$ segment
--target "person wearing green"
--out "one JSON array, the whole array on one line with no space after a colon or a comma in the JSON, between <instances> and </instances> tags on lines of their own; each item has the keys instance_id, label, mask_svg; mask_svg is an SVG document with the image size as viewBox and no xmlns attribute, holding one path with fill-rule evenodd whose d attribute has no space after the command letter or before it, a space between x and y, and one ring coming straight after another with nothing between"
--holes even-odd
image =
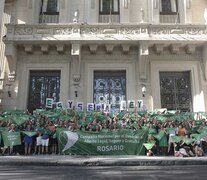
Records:
<instances>
[{"instance_id":1,"label":"person wearing green","mask_svg":"<svg viewBox=\"0 0 207 180\"><path fill-rule=\"evenodd\" d=\"M6 142L4 140L4 147L2 153L3 156L8 148L9 150L9 151L10 156L13 152L13 145L8 145L10 146L5 145ZM12 124L9 126L8 133L10 133L15 132L15 128L16 128L14 124Z\"/></svg>"},{"instance_id":2,"label":"person wearing green","mask_svg":"<svg viewBox=\"0 0 207 180\"><path fill-rule=\"evenodd\" d=\"M25 149L24 147L25 151L25 155L30 155L31 153L31 148L33 143L33 139L32 136L29 135L25 133L24 137L24 141ZM29 132L31 131L31 126L29 123L26 128L25 130L24 128L24 131Z\"/></svg>"},{"instance_id":3,"label":"person wearing green","mask_svg":"<svg viewBox=\"0 0 207 180\"><path fill-rule=\"evenodd\" d=\"M159 141L159 145L161 153L161 155L165 156L167 151L168 143L167 138L167 134L166 130L165 130L163 125L162 125L160 130L159 133L160 137Z\"/></svg>"}]
</instances>

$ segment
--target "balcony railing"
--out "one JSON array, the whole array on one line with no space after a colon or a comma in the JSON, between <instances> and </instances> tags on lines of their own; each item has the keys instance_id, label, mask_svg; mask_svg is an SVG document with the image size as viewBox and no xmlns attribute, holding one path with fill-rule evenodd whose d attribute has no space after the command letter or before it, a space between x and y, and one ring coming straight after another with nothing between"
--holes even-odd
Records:
<instances>
[{"instance_id":1,"label":"balcony railing","mask_svg":"<svg viewBox=\"0 0 207 180\"><path fill-rule=\"evenodd\" d=\"M172 24L176 23L180 23L180 21L179 14L177 13L175 14L160 14L160 23L174 23Z\"/></svg>"},{"instance_id":2,"label":"balcony railing","mask_svg":"<svg viewBox=\"0 0 207 180\"><path fill-rule=\"evenodd\" d=\"M59 23L59 13L57 14L41 14L39 17L39 23Z\"/></svg>"},{"instance_id":3,"label":"balcony railing","mask_svg":"<svg viewBox=\"0 0 207 180\"><path fill-rule=\"evenodd\" d=\"M25 41L35 42L38 41L68 41L87 41L96 40L98 41L111 39L109 40L134 41L142 40L147 41L153 41L161 40L169 42L170 40L175 41L181 40L182 41L186 41L190 40L202 42L207 42L207 30L206 25L199 25L179 24L175 26L174 24L159 24L154 25L150 24L110 24L86 24L73 23L69 24L30 24L32 25L25 24L7 24L7 33L3 40L11 43L12 41L25 43Z\"/></svg>"},{"instance_id":4,"label":"balcony railing","mask_svg":"<svg viewBox=\"0 0 207 180\"><path fill-rule=\"evenodd\" d=\"M113 15L115 14L108 15L104 15L100 14L99 17L99 23L120 23L120 15L119 14Z\"/></svg>"}]
</instances>

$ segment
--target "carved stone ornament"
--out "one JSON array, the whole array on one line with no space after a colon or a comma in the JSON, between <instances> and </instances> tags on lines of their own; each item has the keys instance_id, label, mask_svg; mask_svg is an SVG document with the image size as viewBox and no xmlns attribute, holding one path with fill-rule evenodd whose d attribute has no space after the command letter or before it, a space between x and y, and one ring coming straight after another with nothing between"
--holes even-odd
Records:
<instances>
[{"instance_id":1,"label":"carved stone ornament","mask_svg":"<svg viewBox=\"0 0 207 180\"><path fill-rule=\"evenodd\" d=\"M14 72L10 73L8 75L8 81L12 82L15 81L16 73Z\"/></svg>"},{"instance_id":2,"label":"carved stone ornament","mask_svg":"<svg viewBox=\"0 0 207 180\"><path fill-rule=\"evenodd\" d=\"M43 52L44 53L48 53L49 46L47 45L40 45L42 53Z\"/></svg>"},{"instance_id":3,"label":"carved stone ornament","mask_svg":"<svg viewBox=\"0 0 207 180\"><path fill-rule=\"evenodd\" d=\"M185 47L186 51L188 54L192 54L195 53L196 45L191 45L193 44L189 45L191 44L188 45Z\"/></svg>"},{"instance_id":4,"label":"carved stone ornament","mask_svg":"<svg viewBox=\"0 0 207 180\"><path fill-rule=\"evenodd\" d=\"M33 45L24 45L25 51L27 53L31 54L33 51Z\"/></svg>"},{"instance_id":5,"label":"carved stone ornament","mask_svg":"<svg viewBox=\"0 0 207 180\"><path fill-rule=\"evenodd\" d=\"M80 82L80 74L77 74L73 75L73 81L76 82Z\"/></svg>"},{"instance_id":6,"label":"carved stone ornament","mask_svg":"<svg viewBox=\"0 0 207 180\"><path fill-rule=\"evenodd\" d=\"M179 53L180 49L180 45L178 44L174 44L170 45L170 47L171 53L175 54Z\"/></svg>"},{"instance_id":7,"label":"carved stone ornament","mask_svg":"<svg viewBox=\"0 0 207 180\"><path fill-rule=\"evenodd\" d=\"M122 45L122 49L124 54L128 54L130 49L130 45L128 44L122 44L121 47Z\"/></svg>"},{"instance_id":8,"label":"carved stone ornament","mask_svg":"<svg viewBox=\"0 0 207 180\"><path fill-rule=\"evenodd\" d=\"M18 35L32 35L33 31L33 28L26 27L24 28L16 28L15 30L15 34Z\"/></svg>"},{"instance_id":9,"label":"carved stone ornament","mask_svg":"<svg viewBox=\"0 0 207 180\"><path fill-rule=\"evenodd\" d=\"M157 54L161 54L162 53L164 48L164 44L155 44L154 47L154 49Z\"/></svg>"},{"instance_id":10,"label":"carved stone ornament","mask_svg":"<svg viewBox=\"0 0 207 180\"><path fill-rule=\"evenodd\" d=\"M91 53L94 54L96 53L98 46L97 44L90 44L89 47Z\"/></svg>"},{"instance_id":11,"label":"carved stone ornament","mask_svg":"<svg viewBox=\"0 0 207 180\"><path fill-rule=\"evenodd\" d=\"M113 52L114 46L113 44L107 44L105 45L106 51L107 53L111 54Z\"/></svg>"},{"instance_id":12,"label":"carved stone ornament","mask_svg":"<svg viewBox=\"0 0 207 180\"><path fill-rule=\"evenodd\" d=\"M64 51L65 45L61 44L57 44L59 45L56 45L57 51L59 53L64 53Z\"/></svg>"},{"instance_id":13,"label":"carved stone ornament","mask_svg":"<svg viewBox=\"0 0 207 180\"><path fill-rule=\"evenodd\" d=\"M54 35L68 35L72 34L72 28L55 28L53 31Z\"/></svg>"},{"instance_id":14,"label":"carved stone ornament","mask_svg":"<svg viewBox=\"0 0 207 180\"><path fill-rule=\"evenodd\" d=\"M88 34L93 35L102 34L103 33L103 29L101 32L101 29L97 27L93 27L91 28L81 28L81 34Z\"/></svg>"}]
</instances>

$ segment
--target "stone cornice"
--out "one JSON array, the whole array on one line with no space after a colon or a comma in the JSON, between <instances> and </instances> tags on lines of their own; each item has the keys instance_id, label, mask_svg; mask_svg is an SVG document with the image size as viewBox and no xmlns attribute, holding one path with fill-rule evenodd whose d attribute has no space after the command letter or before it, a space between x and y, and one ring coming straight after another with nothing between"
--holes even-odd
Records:
<instances>
[{"instance_id":1,"label":"stone cornice","mask_svg":"<svg viewBox=\"0 0 207 180\"><path fill-rule=\"evenodd\" d=\"M10 41L14 41L17 43L29 42L54 41L68 41L97 42L107 41L114 42L126 42L128 41L133 42L141 40L145 41L149 41L155 43L165 43L175 41L183 42L194 41L194 43L202 43L207 41L207 25L186 25L178 24L174 25L164 24L155 25L149 24L110 24L112 25L106 24L49 24L33 24L35 25L23 24L25 25L19 24L13 25L12 23L7 25L7 34L4 38L4 42Z\"/></svg>"}]
</instances>

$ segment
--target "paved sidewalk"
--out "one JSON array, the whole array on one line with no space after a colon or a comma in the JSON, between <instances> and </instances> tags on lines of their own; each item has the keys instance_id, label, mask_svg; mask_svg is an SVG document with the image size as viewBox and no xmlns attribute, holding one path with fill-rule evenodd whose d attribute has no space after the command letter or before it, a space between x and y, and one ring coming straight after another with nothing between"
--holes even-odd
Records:
<instances>
[{"instance_id":1,"label":"paved sidewalk","mask_svg":"<svg viewBox=\"0 0 207 180\"><path fill-rule=\"evenodd\" d=\"M57 155L59 156L47 155L42 155L38 156L1 156L0 159L0 165L16 165L49 166L164 166L187 165L207 165L207 157L191 157L187 158L169 157L158 157L136 156L72 156L66 155L68 156L63 156Z\"/></svg>"}]
</instances>

